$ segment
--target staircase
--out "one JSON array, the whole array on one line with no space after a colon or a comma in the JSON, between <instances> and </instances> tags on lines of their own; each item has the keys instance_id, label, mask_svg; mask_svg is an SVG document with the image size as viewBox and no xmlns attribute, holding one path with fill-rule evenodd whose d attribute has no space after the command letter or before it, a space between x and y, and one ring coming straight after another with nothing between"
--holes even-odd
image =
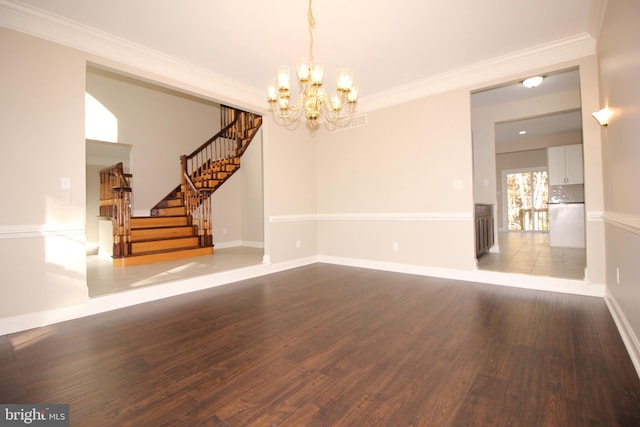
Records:
<instances>
[{"instance_id":1,"label":"staircase","mask_svg":"<svg viewBox=\"0 0 640 427\"><path fill-rule=\"evenodd\" d=\"M122 163L101 171L101 184L104 176L105 187L110 186L111 191L101 191L101 215L111 216L114 230L113 245L113 267L123 267L214 254L211 214L211 195L240 168L241 157L262 124L262 116L223 106L221 112L222 130L189 155L181 156L181 182L151 209L151 216L131 217L130 199L132 190L129 184L130 175L123 174Z\"/></svg>"}]
</instances>

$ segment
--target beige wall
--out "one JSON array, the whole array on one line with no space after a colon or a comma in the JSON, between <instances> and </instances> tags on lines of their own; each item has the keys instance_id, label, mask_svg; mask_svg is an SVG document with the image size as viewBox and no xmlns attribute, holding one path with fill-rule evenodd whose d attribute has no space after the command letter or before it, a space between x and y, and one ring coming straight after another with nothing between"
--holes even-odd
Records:
<instances>
[{"instance_id":1,"label":"beige wall","mask_svg":"<svg viewBox=\"0 0 640 427\"><path fill-rule=\"evenodd\" d=\"M316 186L316 145L320 143L316 135L307 132L304 128L299 131L291 131L276 124L272 116L268 115L264 117L263 128L264 188L265 210L265 254L272 263L313 256L317 255L317 230L315 218L317 193Z\"/></svg>"},{"instance_id":2,"label":"beige wall","mask_svg":"<svg viewBox=\"0 0 640 427\"><path fill-rule=\"evenodd\" d=\"M323 255L446 268L472 269L474 265L472 211L472 178L471 131L469 121L469 94L467 90L457 90L369 113L367 126L323 134L317 150L317 174L319 229L319 253ZM392 250L395 242L398 250Z\"/></svg>"},{"instance_id":3,"label":"beige wall","mask_svg":"<svg viewBox=\"0 0 640 427\"><path fill-rule=\"evenodd\" d=\"M264 236L266 257L274 263L315 257L319 255L467 271L475 266L472 217L474 200L470 108L470 93L475 87L455 90L369 113L367 126L333 133L320 129L313 133L302 127L294 131L275 125L271 117L266 115L262 132L264 180ZM83 118L86 60L195 93L199 92L186 84L153 75L151 71L137 70L3 29L2 36L3 55L12 60L12 67L3 69L2 85L21 108L5 110L4 120L8 123L31 124L26 140L33 146L22 152L36 155L36 164L43 166L41 181L54 182L38 192L39 204L29 200L37 219L4 212L0 226L11 227L62 220L82 224L84 220L84 176L85 172ZM8 269L9 278L17 283L7 294L19 298L18 304L0 303L0 317L82 303L86 298L83 241L80 237L78 254L66 251L56 277L45 277L50 264L41 253L31 250L20 259L10 256L15 265ZM49 210L41 200L59 197L59 176L71 176L80 199L73 209L56 204L53 217L41 218ZM585 155L585 168L595 168L600 136ZM3 126L0 130L4 139L23 138L24 131ZM583 60L555 67L585 66L589 70L595 70L595 61ZM132 170L136 176L146 173L134 163L142 154L134 154ZM582 83L597 88L596 73ZM491 179L495 181L495 155L491 151ZM65 160L51 166L47 160L56 156ZM41 69L52 70L48 74L32 71L34 63ZM213 93L203 89L197 95L212 98ZM33 103L34 95L45 97L42 103ZM40 156L34 147L52 151ZM15 238L19 247L31 240ZM50 289L56 290L56 298L47 298ZM20 148L12 147L6 155L20 152ZM229 204L244 204L243 200L232 199ZM25 90L31 91L27 100L22 97ZM30 293L23 292L25 279ZM38 56L31 57L23 52L34 52ZM2 242L4 253L11 248ZM49 110L55 106L54 121ZM40 129L49 130L45 138ZM494 182L492 199L496 200ZM23 269L30 269L25 278ZM586 92L587 100L594 96Z\"/></svg>"},{"instance_id":4,"label":"beige wall","mask_svg":"<svg viewBox=\"0 0 640 427\"><path fill-rule=\"evenodd\" d=\"M82 303L87 297L84 237L83 232L85 209L85 179L84 102L85 60L79 52L0 28L0 91L2 98L0 105L0 156L3 160L3 166L0 170L0 179L5 185L5 199L0 210L0 257L2 268L0 318ZM70 178L70 190L61 190L61 177Z\"/></svg>"},{"instance_id":5,"label":"beige wall","mask_svg":"<svg viewBox=\"0 0 640 427\"><path fill-rule=\"evenodd\" d=\"M603 139L604 191L605 196L604 205L606 225L606 252L607 256L606 275L607 292L629 329L630 341L634 344L637 358L640 351L638 338L640 334L640 264L637 259L640 252L640 199L638 189L640 181L640 145L637 140L640 133L640 87L638 81L640 67L640 1L609 0L605 19L598 47L601 80L600 95L601 107L609 106L613 112L609 127L601 129ZM616 269L619 273L619 284L616 275Z\"/></svg>"}]
</instances>

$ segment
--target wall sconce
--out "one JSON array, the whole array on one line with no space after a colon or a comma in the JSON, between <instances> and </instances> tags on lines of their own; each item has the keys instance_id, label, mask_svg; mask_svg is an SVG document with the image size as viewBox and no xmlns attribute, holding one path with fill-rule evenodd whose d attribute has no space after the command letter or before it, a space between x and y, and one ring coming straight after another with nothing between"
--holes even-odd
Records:
<instances>
[{"instance_id":1,"label":"wall sconce","mask_svg":"<svg viewBox=\"0 0 640 427\"><path fill-rule=\"evenodd\" d=\"M596 112L592 113L593 116L598 122L601 126L608 126L609 119L611 115L611 111L606 107Z\"/></svg>"}]
</instances>

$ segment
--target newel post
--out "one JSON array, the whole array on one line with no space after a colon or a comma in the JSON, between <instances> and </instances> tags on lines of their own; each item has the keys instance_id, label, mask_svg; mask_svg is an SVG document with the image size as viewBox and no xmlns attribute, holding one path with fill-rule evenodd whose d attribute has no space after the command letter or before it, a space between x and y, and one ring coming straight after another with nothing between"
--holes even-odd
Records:
<instances>
[{"instance_id":1,"label":"newel post","mask_svg":"<svg viewBox=\"0 0 640 427\"><path fill-rule=\"evenodd\" d=\"M131 193L132 191L130 187L118 186L120 187L113 187L113 214L112 218L113 232L113 257L118 258L128 256L132 253L131 246Z\"/></svg>"}]
</instances>

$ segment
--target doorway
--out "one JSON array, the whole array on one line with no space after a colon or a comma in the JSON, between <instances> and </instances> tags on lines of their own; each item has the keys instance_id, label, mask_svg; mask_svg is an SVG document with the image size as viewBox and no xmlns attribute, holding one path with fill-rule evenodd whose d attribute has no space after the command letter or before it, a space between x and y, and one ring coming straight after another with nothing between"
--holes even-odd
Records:
<instances>
[{"instance_id":1,"label":"doorway","mask_svg":"<svg viewBox=\"0 0 640 427\"><path fill-rule=\"evenodd\" d=\"M149 216L152 206L180 182L179 155L191 151L219 131L220 104L169 88L157 85L99 67L87 66L86 91L109 110L109 115L87 113L85 119L108 117L110 122L118 124L109 137L91 136L101 141L87 143L87 204L86 228L98 229L96 194L99 188L98 170L121 161L132 174L133 190L132 212L134 216ZM110 257L96 256L94 247L87 257L87 282L90 298L156 285L262 264L264 252L263 170L262 132L259 132L243 155L243 167L214 196L216 209L213 214L215 255L198 257L123 268L114 268ZM87 126L87 130L103 131L104 127ZM95 147L107 148L111 154L106 155L103 150L95 151Z\"/></svg>"},{"instance_id":2,"label":"doorway","mask_svg":"<svg viewBox=\"0 0 640 427\"><path fill-rule=\"evenodd\" d=\"M541 85L533 89L525 88L519 80L471 93L471 111L473 138L474 172L474 203L494 205L496 244L488 253L479 258L477 264L479 269L510 273L519 273L582 280L585 274L586 260L586 249L549 247L548 232L550 227L548 210L549 192L549 178L547 170L547 147L582 144L582 132L579 70L575 68L546 74Z\"/></svg>"}]
</instances>

